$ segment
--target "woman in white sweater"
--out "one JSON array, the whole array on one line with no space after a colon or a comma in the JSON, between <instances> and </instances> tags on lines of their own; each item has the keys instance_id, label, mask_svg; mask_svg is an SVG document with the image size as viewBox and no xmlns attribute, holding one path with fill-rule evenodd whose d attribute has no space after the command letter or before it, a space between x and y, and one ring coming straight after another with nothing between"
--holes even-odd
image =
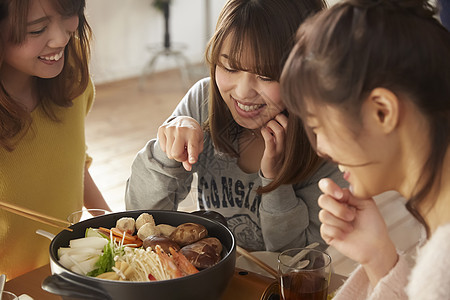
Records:
<instances>
[{"instance_id":1,"label":"woman in white sweater","mask_svg":"<svg viewBox=\"0 0 450 300\"><path fill-rule=\"evenodd\" d=\"M292 112L302 117L312 142L319 154L339 164L345 178L350 184L350 189L342 189L329 179L322 179L318 185L324 193L319 199L322 238L345 255L359 262L361 266L351 275L334 299L450 299L450 184L450 33L434 18L435 10L424 1L412 0L342 1L304 23L298 31L297 42L286 63L281 78L282 89L286 106ZM424 226L428 239L419 250L414 268L410 268L389 237L387 227L371 197L388 190L397 190L408 200L407 207Z\"/></svg>"}]
</instances>

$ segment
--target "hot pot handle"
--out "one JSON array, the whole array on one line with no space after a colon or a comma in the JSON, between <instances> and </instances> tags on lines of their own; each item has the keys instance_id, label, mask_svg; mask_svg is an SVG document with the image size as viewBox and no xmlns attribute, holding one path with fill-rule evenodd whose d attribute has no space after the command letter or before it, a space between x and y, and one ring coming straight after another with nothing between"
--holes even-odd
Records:
<instances>
[{"instance_id":1,"label":"hot pot handle","mask_svg":"<svg viewBox=\"0 0 450 300\"><path fill-rule=\"evenodd\" d=\"M101 291L92 287L72 280L63 276L56 274L46 277L41 285L43 289L50 293L55 294L62 296L67 297L78 299L95 300L108 300L112 298L109 295L105 294Z\"/></svg>"},{"instance_id":2,"label":"hot pot handle","mask_svg":"<svg viewBox=\"0 0 450 300\"><path fill-rule=\"evenodd\" d=\"M192 214L204 217L215 222L220 223L226 227L228 227L227 221L225 217L221 214L217 212L214 211L199 210L191 212L191 214Z\"/></svg>"}]
</instances>

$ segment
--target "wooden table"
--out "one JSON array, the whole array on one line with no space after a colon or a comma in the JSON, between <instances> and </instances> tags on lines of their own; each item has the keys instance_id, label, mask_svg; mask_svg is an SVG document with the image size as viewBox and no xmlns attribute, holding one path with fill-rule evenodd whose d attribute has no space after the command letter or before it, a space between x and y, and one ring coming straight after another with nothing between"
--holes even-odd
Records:
<instances>
[{"instance_id":1,"label":"wooden table","mask_svg":"<svg viewBox=\"0 0 450 300\"><path fill-rule=\"evenodd\" d=\"M275 279L269 278L261 275L236 268L235 273L228 287L223 296L223 300L260 300L265 293L274 288ZM6 282L5 286L5 290L12 292L19 296L19 295L26 294L30 296L35 300L39 300L43 299L48 300L61 300L61 297L44 291L41 287L41 283L46 277L51 275L50 265L46 265ZM343 282L347 278L337 274L332 274L329 288L329 292L336 290Z\"/></svg>"},{"instance_id":2,"label":"wooden table","mask_svg":"<svg viewBox=\"0 0 450 300\"><path fill-rule=\"evenodd\" d=\"M11 280L6 282L5 286L5 290L15 293L18 296L24 294L26 294L36 300L42 300L40 299L51 300L61 300L61 297L55 295L47 292L42 289L41 286L42 281L48 276L51 275L50 266L46 265L27 273L22 275Z\"/></svg>"}]
</instances>

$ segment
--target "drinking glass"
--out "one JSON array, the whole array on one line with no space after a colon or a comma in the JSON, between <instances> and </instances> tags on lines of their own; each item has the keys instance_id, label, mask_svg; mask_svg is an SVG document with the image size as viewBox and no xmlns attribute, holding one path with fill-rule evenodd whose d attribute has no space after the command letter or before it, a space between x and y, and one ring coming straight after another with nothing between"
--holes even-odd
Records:
<instances>
[{"instance_id":1,"label":"drinking glass","mask_svg":"<svg viewBox=\"0 0 450 300\"><path fill-rule=\"evenodd\" d=\"M102 209L84 209L82 210L73 212L67 217L67 221L73 224L77 223L96 216L99 216L107 214L112 212Z\"/></svg>"},{"instance_id":2,"label":"drinking glass","mask_svg":"<svg viewBox=\"0 0 450 300\"><path fill-rule=\"evenodd\" d=\"M326 253L319 250L307 248L295 248L281 252L278 257L278 279L280 286L280 293L283 300L327 300L328 287L330 279L331 269L331 257Z\"/></svg>"},{"instance_id":3,"label":"drinking glass","mask_svg":"<svg viewBox=\"0 0 450 300\"><path fill-rule=\"evenodd\" d=\"M18 298L14 293L7 291L2 291L1 296L0 294L0 299L3 300L17 300Z\"/></svg>"}]
</instances>

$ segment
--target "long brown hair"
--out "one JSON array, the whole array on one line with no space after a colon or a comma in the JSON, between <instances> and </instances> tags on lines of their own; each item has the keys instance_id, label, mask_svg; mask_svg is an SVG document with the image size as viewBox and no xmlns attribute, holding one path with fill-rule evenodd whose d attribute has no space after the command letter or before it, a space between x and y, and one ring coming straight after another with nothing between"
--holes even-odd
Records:
<instances>
[{"instance_id":1,"label":"long brown hair","mask_svg":"<svg viewBox=\"0 0 450 300\"><path fill-rule=\"evenodd\" d=\"M340 109L345 115L349 126L356 134L361 123L360 111L362 103L374 88L383 87L392 91L401 99L412 102L426 117L429 124L430 152L412 197L407 203L407 208L426 228L429 235L429 228L418 208L424 200L441 181L443 160L450 141L450 34L433 16L436 11L423 0L381 0L375 1L355 0L342 2L308 20L299 30L297 37L298 41L290 55L281 77L283 99L290 110L301 116L305 113L305 106L308 101L314 101L315 105L328 104Z\"/></svg>"},{"instance_id":2,"label":"long brown hair","mask_svg":"<svg viewBox=\"0 0 450 300\"><path fill-rule=\"evenodd\" d=\"M210 68L210 78L209 117L203 126L210 134L215 147L220 151L229 155L236 157L240 155L233 146L233 142L242 128L235 122L229 110L221 96L216 83L215 70L220 61L221 50L226 37L232 37L229 61L231 68L265 76L279 81L282 68L288 55L294 44L295 33L301 23L311 15L325 8L326 4L321 0L229 0L220 13L214 34L208 43L205 56ZM288 149L297 153L295 168L290 168L293 182L297 182L309 175L317 166L319 159L312 149L304 133L303 127L298 118L291 116L289 120L287 135L297 142L294 148ZM241 57L245 50L252 49L254 63L250 70L241 65ZM260 191L264 191L277 187L272 184Z\"/></svg>"},{"instance_id":3,"label":"long brown hair","mask_svg":"<svg viewBox=\"0 0 450 300\"><path fill-rule=\"evenodd\" d=\"M63 107L68 107L72 105L72 100L83 93L89 82L88 62L90 57L90 45L91 31L84 14L85 0L53 0L53 6L63 15L78 15L79 21L79 26L66 47L64 55L66 57L62 71L58 76L49 79L37 78L38 95L41 107L51 120L58 121L51 104ZM11 152L31 125L31 117L24 107L18 103L8 94L0 79L0 146ZM1 43L0 48L0 69L3 63L3 48L4 43L20 44L25 40L27 31L27 17L30 0L3 0L2 8L0 23L9 23L10 32L0 32Z\"/></svg>"}]
</instances>

